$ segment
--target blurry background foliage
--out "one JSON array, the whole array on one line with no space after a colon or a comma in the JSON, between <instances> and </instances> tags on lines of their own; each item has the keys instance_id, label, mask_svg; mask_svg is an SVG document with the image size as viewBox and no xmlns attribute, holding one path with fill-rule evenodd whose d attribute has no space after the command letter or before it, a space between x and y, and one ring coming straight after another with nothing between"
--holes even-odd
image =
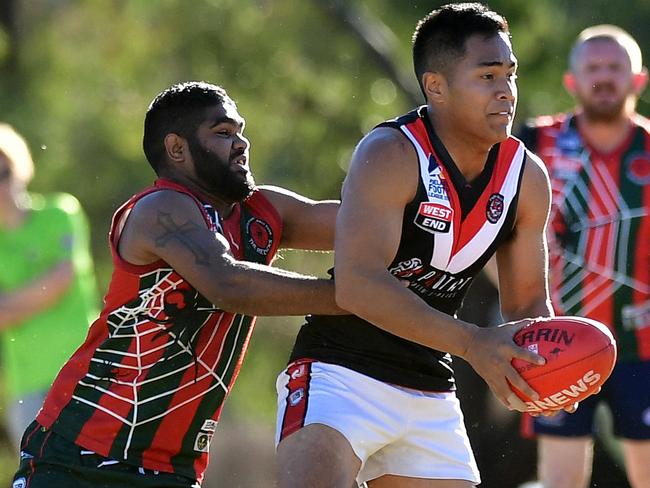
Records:
<instances>
[{"instance_id":1,"label":"blurry background foliage","mask_svg":"<svg viewBox=\"0 0 650 488\"><path fill-rule=\"evenodd\" d=\"M153 174L141 153L142 118L151 99L170 84L185 80L206 80L225 86L247 120L246 134L252 142L251 161L258 183L282 185L315 198L337 198L352 149L363 134L379 122L410 110L417 95L411 68L410 38L416 21L443 2L389 0L0 0L0 101L1 119L14 125L30 142L38 172L31 188L36 191L65 190L79 197L91 220L93 249L101 288L105 289L111 269L106 237L111 214L121 202L153 180ZM572 102L560 85L569 46L579 30L596 23L615 23L630 31L650 59L650 1L628 0L624 3L607 0L494 0L489 5L509 19L518 62L520 98L517 123L531 116L568 109ZM300 319L260 319L249 354L227 411L238 419L256 417L270 425L274 417L274 378L284 362ZM278 265L324 275L332 255L286 252ZM638 108L642 114L650 113L650 95L647 91ZM371 51L358 32L376 49Z\"/></svg>"}]
</instances>

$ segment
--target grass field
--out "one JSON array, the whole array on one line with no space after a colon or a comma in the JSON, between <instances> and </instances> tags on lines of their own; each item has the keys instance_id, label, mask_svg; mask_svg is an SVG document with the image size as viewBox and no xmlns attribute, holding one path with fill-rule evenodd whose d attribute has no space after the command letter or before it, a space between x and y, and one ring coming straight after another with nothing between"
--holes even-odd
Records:
<instances>
[{"instance_id":1,"label":"grass field","mask_svg":"<svg viewBox=\"0 0 650 488\"><path fill-rule=\"evenodd\" d=\"M17 462L18 456L17 452L13 449L4 429L0 428L0 486L4 487L9 485L12 476L17 466Z\"/></svg>"}]
</instances>

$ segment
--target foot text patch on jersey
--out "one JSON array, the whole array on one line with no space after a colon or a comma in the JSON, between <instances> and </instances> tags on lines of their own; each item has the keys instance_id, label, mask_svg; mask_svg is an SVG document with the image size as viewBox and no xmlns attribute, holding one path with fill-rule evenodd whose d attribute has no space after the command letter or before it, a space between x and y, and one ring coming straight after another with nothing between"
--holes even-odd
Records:
<instances>
[{"instance_id":1,"label":"foot text patch on jersey","mask_svg":"<svg viewBox=\"0 0 650 488\"><path fill-rule=\"evenodd\" d=\"M453 218L453 209L440 204L428 202L421 202L418 211L414 220L415 225L430 233L438 232L445 233L449 232Z\"/></svg>"},{"instance_id":2,"label":"foot text patch on jersey","mask_svg":"<svg viewBox=\"0 0 650 488\"><path fill-rule=\"evenodd\" d=\"M212 419L206 419L203 424L201 428L202 431L206 431L211 433L215 432L217 424L217 421L216 421Z\"/></svg>"}]
</instances>

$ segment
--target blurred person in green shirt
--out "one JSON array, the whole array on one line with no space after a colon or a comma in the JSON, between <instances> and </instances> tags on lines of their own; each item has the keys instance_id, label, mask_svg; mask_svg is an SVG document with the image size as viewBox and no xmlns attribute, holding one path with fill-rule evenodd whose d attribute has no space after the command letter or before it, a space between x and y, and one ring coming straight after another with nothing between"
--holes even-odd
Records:
<instances>
[{"instance_id":1,"label":"blurred person in green shirt","mask_svg":"<svg viewBox=\"0 0 650 488\"><path fill-rule=\"evenodd\" d=\"M98 301L92 261L88 244L89 230L87 220L77 199L71 195L62 193L43 195L28 193L27 187L34 174L34 165L26 141L9 125L0 123L0 384L3 390L2 417L14 444L18 446L22 433L38 412L53 379L65 361L83 340L89 324L97 312Z\"/></svg>"}]
</instances>

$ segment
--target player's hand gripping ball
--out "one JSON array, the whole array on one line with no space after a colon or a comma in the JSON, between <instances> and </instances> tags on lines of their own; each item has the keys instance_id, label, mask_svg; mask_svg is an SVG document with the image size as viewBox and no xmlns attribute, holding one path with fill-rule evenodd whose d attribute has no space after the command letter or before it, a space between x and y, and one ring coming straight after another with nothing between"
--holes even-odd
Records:
<instances>
[{"instance_id":1,"label":"player's hand gripping ball","mask_svg":"<svg viewBox=\"0 0 650 488\"><path fill-rule=\"evenodd\" d=\"M552 318L541 318L520 329L514 336L515 343L546 358L546 364L538 366L519 359L513 359L512 364L519 373L540 396L539 400L534 401L513 387L510 388L526 403L529 413L539 413L545 411L562 409L586 398L597 391L612 372L616 359L616 343L609 329L601 323L587 318L568 316L559 316Z\"/></svg>"}]
</instances>

